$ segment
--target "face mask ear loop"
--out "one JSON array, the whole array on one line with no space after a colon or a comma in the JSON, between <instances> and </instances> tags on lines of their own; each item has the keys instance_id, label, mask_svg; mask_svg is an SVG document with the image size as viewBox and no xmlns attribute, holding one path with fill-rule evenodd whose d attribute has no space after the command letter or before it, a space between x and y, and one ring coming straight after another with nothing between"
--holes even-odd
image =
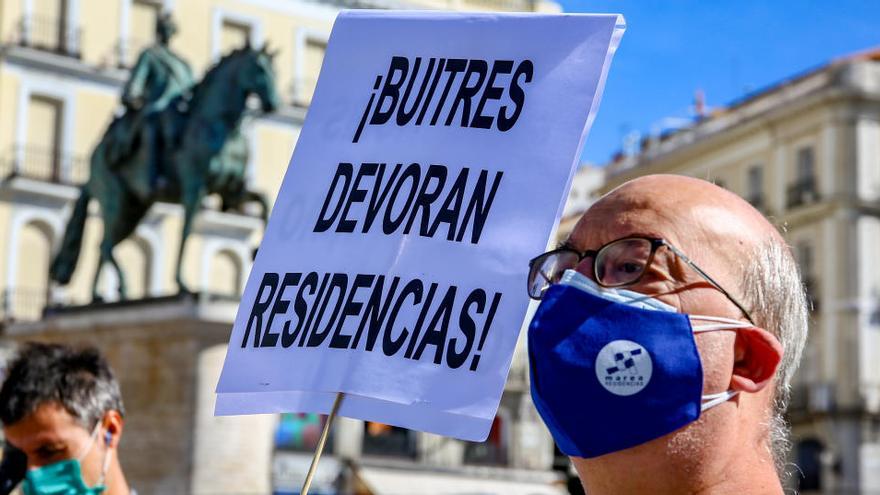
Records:
<instances>
[{"instance_id":1,"label":"face mask ear loop","mask_svg":"<svg viewBox=\"0 0 880 495\"><path fill-rule=\"evenodd\" d=\"M100 419L95 426L90 436L89 443L85 446L81 452L76 458L78 461L82 461L92 448L100 430L101 423Z\"/></svg>"},{"instance_id":2,"label":"face mask ear loop","mask_svg":"<svg viewBox=\"0 0 880 495\"><path fill-rule=\"evenodd\" d=\"M106 477L109 467L111 459L110 452L111 449L109 444L107 444L105 452L104 457L101 474L97 483L96 486L105 486Z\"/></svg>"},{"instance_id":3,"label":"face mask ear loop","mask_svg":"<svg viewBox=\"0 0 880 495\"><path fill-rule=\"evenodd\" d=\"M707 401L701 404L701 412L704 412L731 399L736 396L740 392L731 390L728 390L720 393L704 395L701 400Z\"/></svg>"},{"instance_id":4,"label":"face mask ear loop","mask_svg":"<svg viewBox=\"0 0 880 495\"><path fill-rule=\"evenodd\" d=\"M745 328L751 328L755 326L753 324L737 320L727 318L710 316L691 316L693 333L697 333L722 330L735 330ZM701 321L705 321L712 322L712 323L700 325L695 325L693 321Z\"/></svg>"},{"instance_id":5,"label":"face mask ear loop","mask_svg":"<svg viewBox=\"0 0 880 495\"><path fill-rule=\"evenodd\" d=\"M740 320L733 319L724 317L703 315L688 315L693 320L700 320L713 322L720 323L727 323L732 325L745 326L753 326L753 324L748 322L744 322Z\"/></svg>"},{"instance_id":6,"label":"face mask ear loop","mask_svg":"<svg viewBox=\"0 0 880 495\"><path fill-rule=\"evenodd\" d=\"M730 324L724 323L719 323L717 324L702 325L698 327L692 327L694 334L699 333L715 331L719 331L728 330L733 331L744 328L749 328L753 326L748 324L734 326Z\"/></svg>"},{"instance_id":7,"label":"face mask ear loop","mask_svg":"<svg viewBox=\"0 0 880 495\"><path fill-rule=\"evenodd\" d=\"M99 478L95 486L104 486L107 473L111 459L110 454L110 444L109 439L111 438L109 432L107 432L107 436L108 440L104 443L106 448L102 465L102 470ZM81 455L77 457L77 460L81 462L84 457L86 456L93 446L97 438L101 428L102 422L103 421L99 420L92 433L89 444Z\"/></svg>"}]
</instances>

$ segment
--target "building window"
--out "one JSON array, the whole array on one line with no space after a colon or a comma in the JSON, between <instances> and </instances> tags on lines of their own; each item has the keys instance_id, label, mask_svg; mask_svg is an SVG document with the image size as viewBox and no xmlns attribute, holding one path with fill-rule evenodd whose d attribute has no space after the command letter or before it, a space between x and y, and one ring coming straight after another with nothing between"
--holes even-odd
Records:
<instances>
[{"instance_id":1,"label":"building window","mask_svg":"<svg viewBox=\"0 0 880 495\"><path fill-rule=\"evenodd\" d=\"M414 459L416 455L415 433L409 429L384 424L376 422L365 422L362 453L365 455L371 455Z\"/></svg>"},{"instance_id":2,"label":"building window","mask_svg":"<svg viewBox=\"0 0 880 495\"><path fill-rule=\"evenodd\" d=\"M327 40L316 33L307 33L302 35L298 48L295 78L293 82L293 96L294 104L302 106L308 106L313 96L327 46Z\"/></svg>"},{"instance_id":3,"label":"building window","mask_svg":"<svg viewBox=\"0 0 880 495\"><path fill-rule=\"evenodd\" d=\"M213 13L211 50L212 56L215 60L227 55L231 52L249 45L253 47L258 47L263 43L262 18L220 8L215 8Z\"/></svg>"},{"instance_id":4,"label":"building window","mask_svg":"<svg viewBox=\"0 0 880 495\"><path fill-rule=\"evenodd\" d=\"M316 86L318 77L323 61L327 46L326 42L313 39L308 39L306 43L305 54L305 73L307 80L305 81L306 87L307 100L310 102Z\"/></svg>"},{"instance_id":5,"label":"building window","mask_svg":"<svg viewBox=\"0 0 880 495\"><path fill-rule=\"evenodd\" d=\"M801 241L796 246L796 255L797 261L806 292L811 311L819 311L819 291L818 280L814 273L814 252L812 244L807 241Z\"/></svg>"},{"instance_id":6,"label":"building window","mask_svg":"<svg viewBox=\"0 0 880 495\"><path fill-rule=\"evenodd\" d=\"M762 210L765 208L764 199L764 184L763 167L760 165L753 165L748 169L747 184L747 201L758 210Z\"/></svg>"},{"instance_id":7,"label":"building window","mask_svg":"<svg viewBox=\"0 0 880 495\"><path fill-rule=\"evenodd\" d=\"M507 422L502 420L501 416L496 416L492 424L488 438L483 442L468 442L465 444L464 457L464 462L470 464L495 465L505 465L508 463L507 454Z\"/></svg>"},{"instance_id":8,"label":"building window","mask_svg":"<svg viewBox=\"0 0 880 495\"><path fill-rule=\"evenodd\" d=\"M821 442L812 438L808 438L798 442L796 448L797 478L798 492L814 491L818 491L822 489L821 476L821 456L824 449Z\"/></svg>"},{"instance_id":9,"label":"building window","mask_svg":"<svg viewBox=\"0 0 880 495\"><path fill-rule=\"evenodd\" d=\"M812 147L806 147L798 150L797 157L797 177L799 182L808 182L814 180L815 165L814 164L814 152Z\"/></svg>"},{"instance_id":10,"label":"building window","mask_svg":"<svg viewBox=\"0 0 880 495\"><path fill-rule=\"evenodd\" d=\"M795 177L795 181L789 185L787 192L787 206L791 208L816 202L818 199L818 193L815 175L815 164L814 151L812 147L803 147L798 150L796 156Z\"/></svg>"},{"instance_id":11,"label":"building window","mask_svg":"<svg viewBox=\"0 0 880 495\"><path fill-rule=\"evenodd\" d=\"M317 446L327 416L310 413L286 413L281 415L275 434L275 447L279 450L313 452ZM325 449L331 450L333 435L332 429L329 434Z\"/></svg>"},{"instance_id":12,"label":"building window","mask_svg":"<svg viewBox=\"0 0 880 495\"><path fill-rule=\"evenodd\" d=\"M58 182L61 175L61 146L63 105L60 100L42 96L32 95L28 103L26 141L19 155L21 161L18 165L16 172L27 177Z\"/></svg>"},{"instance_id":13,"label":"building window","mask_svg":"<svg viewBox=\"0 0 880 495\"><path fill-rule=\"evenodd\" d=\"M226 19L222 22L220 38L220 54L225 55L236 49L242 48L248 44L251 38L251 26L242 22L237 22Z\"/></svg>"},{"instance_id":14,"label":"building window","mask_svg":"<svg viewBox=\"0 0 880 495\"><path fill-rule=\"evenodd\" d=\"M32 9L28 16L22 18L19 28L20 32L19 40L22 45L66 55L79 57L79 30L71 27L69 21L70 16L68 0L32 0L31 4Z\"/></svg>"},{"instance_id":15,"label":"building window","mask_svg":"<svg viewBox=\"0 0 880 495\"><path fill-rule=\"evenodd\" d=\"M7 287L4 295L3 308L6 316L21 320L32 321L40 319L47 301L48 289L48 277L52 246L52 237L51 228L43 222L34 221L26 224L19 232L17 241L16 272L13 287Z\"/></svg>"},{"instance_id":16,"label":"building window","mask_svg":"<svg viewBox=\"0 0 880 495\"><path fill-rule=\"evenodd\" d=\"M119 65L123 66L134 63L141 51L156 42L156 23L161 11L161 6L157 1L141 0L134 0L131 5L129 24L129 37L120 41Z\"/></svg>"}]
</instances>

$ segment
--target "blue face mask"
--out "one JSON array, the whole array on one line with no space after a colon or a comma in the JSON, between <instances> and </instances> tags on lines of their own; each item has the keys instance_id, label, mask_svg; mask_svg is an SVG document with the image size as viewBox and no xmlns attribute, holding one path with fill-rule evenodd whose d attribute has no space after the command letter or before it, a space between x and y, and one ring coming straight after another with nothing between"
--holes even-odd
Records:
<instances>
[{"instance_id":1,"label":"blue face mask","mask_svg":"<svg viewBox=\"0 0 880 495\"><path fill-rule=\"evenodd\" d=\"M90 441L84 452L74 459L68 459L29 470L26 475L22 488L24 495L97 495L103 493L106 488L104 480L109 464L109 449L105 452L103 466L99 481L94 487L88 487L82 477L80 460L86 456L93 445L101 426L100 421L92 434ZM105 443L109 446L111 437L109 431L105 437Z\"/></svg>"},{"instance_id":2,"label":"blue face mask","mask_svg":"<svg viewBox=\"0 0 880 495\"><path fill-rule=\"evenodd\" d=\"M561 451L570 456L591 458L629 448L663 436L698 419L701 412L729 400L736 392L728 391L702 396L703 372L694 337L695 332L750 328L750 324L724 318L681 314L665 303L633 291L602 288L580 273L568 270L560 282L547 290L529 328L528 342L531 370L531 394L535 405ZM707 322L692 326L691 320Z\"/></svg>"}]
</instances>

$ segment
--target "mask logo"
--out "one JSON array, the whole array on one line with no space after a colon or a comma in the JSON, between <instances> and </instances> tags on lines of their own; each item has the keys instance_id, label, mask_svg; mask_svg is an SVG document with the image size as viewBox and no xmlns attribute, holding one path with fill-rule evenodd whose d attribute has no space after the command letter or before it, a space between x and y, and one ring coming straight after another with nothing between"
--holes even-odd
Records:
<instances>
[{"instance_id":1,"label":"mask logo","mask_svg":"<svg viewBox=\"0 0 880 495\"><path fill-rule=\"evenodd\" d=\"M637 343L627 340L615 340L604 346L597 355L595 366L596 375L599 382L611 393L620 396L628 396L636 394L645 388L651 379L652 371L652 360L646 349Z\"/></svg>"}]
</instances>

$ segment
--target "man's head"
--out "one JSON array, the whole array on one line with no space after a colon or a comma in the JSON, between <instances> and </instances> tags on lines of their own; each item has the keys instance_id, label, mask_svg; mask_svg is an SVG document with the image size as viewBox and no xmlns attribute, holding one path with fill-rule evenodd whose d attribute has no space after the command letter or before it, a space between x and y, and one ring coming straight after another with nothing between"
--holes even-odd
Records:
<instances>
[{"instance_id":1,"label":"man's head","mask_svg":"<svg viewBox=\"0 0 880 495\"><path fill-rule=\"evenodd\" d=\"M163 12L156 18L156 33L158 41L165 46L177 32L177 25L169 12Z\"/></svg>"},{"instance_id":2,"label":"man's head","mask_svg":"<svg viewBox=\"0 0 880 495\"><path fill-rule=\"evenodd\" d=\"M644 276L623 288L653 297L682 313L720 317L739 321L748 328L695 334L703 376L703 396L731 390L739 393L736 397L702 414L699 419L673 432L639 445L590 459L572 458L580 475L589 486L591 478L601 485L601 473L629 466L654 466L658 471L687 473L695 478L716 478L741 447L764 453L760 458L779 465L786 452L786 429L781 417L787 402L790 379L797 366L806 339L807 315L805 298L794 261L778 231L758 212L735 194L701 180L679 176L659 175L635 179L606 194L583 215L565 245L579 252L596 250L613 241L635 235L663 240L680 251L681 256L665 245L658 247ZM595 281L594 258L586 256L575 269Z\"/></svg>"},{"instance_id":3,"label":"man's head","mask_svg":"<svg viewBox=\"0 0 880 495\"><path fill-rule=\"evenodd\" d=\"M124 410L118 383L104 358L93 348L77 349L55 344L30 343L23 346L17 356L9 365L0 393L0 419L7 442L26 454L28 468L36 468L72 459L79 459L83 480L90 486L96 485L106 473L109 483L110 473L119 472L118 460L114 454L122 432Z\"/></svg>"}]
</instances>

